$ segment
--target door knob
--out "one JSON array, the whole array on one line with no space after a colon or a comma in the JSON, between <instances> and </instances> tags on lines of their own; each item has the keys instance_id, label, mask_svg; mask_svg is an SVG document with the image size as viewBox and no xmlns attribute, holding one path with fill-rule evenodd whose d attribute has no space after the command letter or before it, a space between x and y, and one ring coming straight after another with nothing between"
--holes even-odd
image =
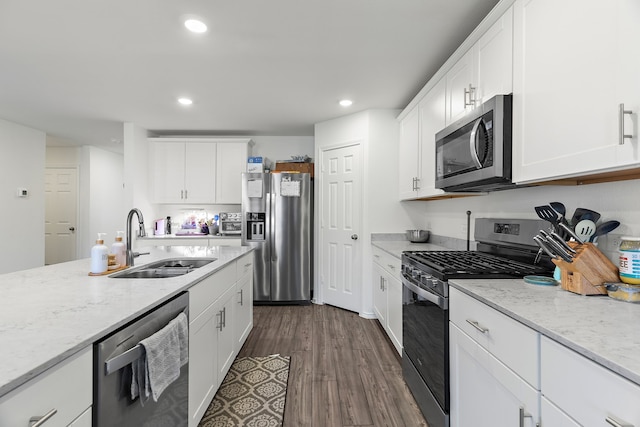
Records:
<instances>
[{"instance_id":1,"label":"door knob","mask_svg":"<svg viewBox=\"0 0 640 427\"><path fill-rule=\"evenodd\" d=\"M69 230L73 232L74 230L75 232L75 227L69 227Z\"/></svg>"},{"instance_id":2,"label":"door knob","mask_svg":"<svg viewBox=\"0 0 640 427\"><path fill-rule=\"evenodd\" d=\"M352 236L351 234L351 238L352 240L356 240L358 239L358 235L357 234L353 234Z\"/></svg>"}]
</instances>

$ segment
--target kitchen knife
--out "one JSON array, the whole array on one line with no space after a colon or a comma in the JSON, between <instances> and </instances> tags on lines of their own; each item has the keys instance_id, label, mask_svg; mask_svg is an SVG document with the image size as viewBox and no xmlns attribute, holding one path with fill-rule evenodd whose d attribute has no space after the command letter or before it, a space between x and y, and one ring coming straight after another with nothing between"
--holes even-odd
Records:
<instances>
[{"instance_id":1,"label":"kitchen knife","mask_svg":"<svg viewBox=\"0 0 640 427\"><path fill-rule=\"evenodd\" d=\"M577 252L572 247L568 245L564 239L561 236L554 232L550 233L554 240L561 244L566 251L572 254L576 254Z\"/></svg>"},{"instance_id":2,"label":"kitchen knife","mask_svg":"<svg viewBox=\"0 0 640 427\"><path fill-rule=\"evenodd\" d=\"M580 244L584 244L584 241L568 226L562 223L560 223L559 226L578 242Z\"/></svg>"},{"instance_id":3,"label":"kitchen knife","mask_svg":"<svg viewBox=\"0 0 640 427\"><path fill-rule=\"evenodd\" d=\"M533 237L533 239L542 250L553 259L559 259L560 257L554 253L548 245L544 242L542 237L538 235L537 235Z\"/></svg>"},{"instance_id":4,"label":"kitchen knife","mask_svg":"<svg viewBox=\"0 0 640 427\"><path fill-rule=\"evenodd\" d=\"M554 253L564 260L569 263L573 262L573 256L568 252L557 242L548 234L544 230L540 230L541 237L546 240L544 241L551 249Z\"/></svg>"}]
</instances>

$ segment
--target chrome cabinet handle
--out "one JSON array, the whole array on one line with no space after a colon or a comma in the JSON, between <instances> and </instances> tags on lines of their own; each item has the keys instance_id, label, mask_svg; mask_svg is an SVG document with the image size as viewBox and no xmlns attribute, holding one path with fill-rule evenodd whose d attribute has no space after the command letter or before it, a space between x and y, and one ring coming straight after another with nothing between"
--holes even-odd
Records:
<instances>
[{"instance_id":1,"label":"chrome cabinet handle","mask_svg":"<svg viewBox=\"0 0 640 427\"><path fill-rule=\"evenodd\" d=\"M223 329L222 314L222 310L220 310L216 315L217 318L219 315L219 324L215 327L220 331L224 330Z\"/></svg>"},{"instance_id":2,"label":"chrome cabinet handle","mask_svg":"<svg viewBox=\"0 0 640 427\"><path fill-rule=\"evenodd\" d=\"M524 419L527 418L531 418L533 421L533 415L529 413L525 412L525 411L524 407L520 407L519 410L519 427L524 427Z\"/></svg>"},{"instance_id":3,"label":"chrome cabinet handle","mask_svg":"<svg viewBox=\"0 0 640 427\"><path fill-rule=\"evenodd\" d=\"M464 104L465 108L468 106L475 106L476 102L475 97L471 96L476 94L475 93L476 88L471 85L473 84L469 84L469 89L465 88L464 91ZM467 95L469 99L468 103L467 101Z\"/></svg>"},{"instance_id":4,"label":"chrome cabinet handle","mask_svg":"<svg viewBox=\"0 0 640 427\"><path fill-rule=\"evenodd\" d=\"M185 189L184 192L184 198L187 199L188 197L188 190Z\"/></svg>"},{"instance_id":5,"label":"chrome cabinet handle","mask_svg":"<svg viewBox=\"0 0 640 427\"><path fill-rule=\"evenodd\" d=\"M226 328L226 307L223 307L222 314L222 326Z\"/></svg>"},{"instance_id":6,"label":"chrome cabinet handle","mask_svg":"<svg viewBox=\"0 0 640 427\"><path fill-rule=\"evenodd\" d=\"M395 271L395 266L390 264L388 264L388 266L390 269Z\"/></svg>"},{"instance_id":7,"label":"chrome cabinet handle","mask_svg":"<svg viewBox=\"0 0 640 427\"><path fill-rule=\"evenodd\" d=\"M470 320L471 319L466 319L466 322L473 326L473 327L479 331L484 334L485 333L489 332L489 329L482 326L476 321Z\"/></svg>"},{"instance_id":8,"label":"chrome cabinet handle","mask_svg":"<svg viewBox=\"0 0 640 427\"><path fill-rule=\"evenodd\" d=\"M619 419L611 416L608 416L605 420L607 423L615 427L634 427L634 425L625 421Z\"/></svg>"},{"instance_id":9,"label":"chrome cabinet handle","mask_svg":"<svg viewBox=\"0 0 640 427\"><path fill-rule=\"evenodd\" d=\"M29 421L29 426L32 427L39 427L41 426L58 412L56 408L52 409L43 416L35 416L30 418Z\"/></svg>"},{"instance_id":10,"label":"chrome cabinet handle","mask_svg":"<svg viewBox=\"0 0 640 427\"><path fill-rule=\"evenodd\" d=\"M379 287L381 291L384 291L383 277L380 277L379 283Z\"/></svg>"},{"instance_id":11,"label":"chrome cabinet handle","mask_svg":"<svg viewBox=\"0 0 640 427\"><path fill-rule=\"evenodd\" d=\"M243 305L243 289L242 289L237 293L240 295L240 299L239 303L242 307Z\"/></svg>"},{"instance_id":12,"label":"chrome cabinet handle","mask_svg":"<svg viewBox=\"0 0 640 427\"><path fill-rule=\"evenodd\" d=\"M630 134L625 134L625 130L624 115L632 115L632 110L625 110L623 102L619 106L619 145L624 145L626 139L632 139L633 136Z\"/></svg>"}]
</instances>

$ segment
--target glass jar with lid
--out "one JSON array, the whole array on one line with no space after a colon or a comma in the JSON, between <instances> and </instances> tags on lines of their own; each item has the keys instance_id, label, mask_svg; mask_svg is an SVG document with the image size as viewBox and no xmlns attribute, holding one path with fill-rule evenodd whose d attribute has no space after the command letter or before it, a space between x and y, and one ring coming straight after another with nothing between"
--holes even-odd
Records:
<instances>
[{"instance_id":1,"label":"glass jar with lid","mask_svg":"<svg viewBox=\"0 0 640 427\"><path fill-rule=\"evenodd\" d=\"M621 238L621 242L619 250L619 272L621 281L633 285L640 285L640 237L633 237L625 236Z\"/></svg>"}]
</instances>

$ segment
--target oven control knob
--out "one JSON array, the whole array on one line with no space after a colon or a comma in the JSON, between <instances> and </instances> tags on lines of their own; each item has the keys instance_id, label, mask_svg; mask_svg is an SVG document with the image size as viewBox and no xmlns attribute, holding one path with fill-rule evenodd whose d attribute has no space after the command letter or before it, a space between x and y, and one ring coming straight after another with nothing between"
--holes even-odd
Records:
<instances>
[{"instance_id":1,"label":"oven control knob","mask_svg":"<svg viewBox=\"0 0 640 427\"><path fill-rule=\"evenodd\" d=\"M417 279L420 275L420 274L419 270L415 269L411 269L411 276L413 279Z\"/></svg>"}]
</instances>

